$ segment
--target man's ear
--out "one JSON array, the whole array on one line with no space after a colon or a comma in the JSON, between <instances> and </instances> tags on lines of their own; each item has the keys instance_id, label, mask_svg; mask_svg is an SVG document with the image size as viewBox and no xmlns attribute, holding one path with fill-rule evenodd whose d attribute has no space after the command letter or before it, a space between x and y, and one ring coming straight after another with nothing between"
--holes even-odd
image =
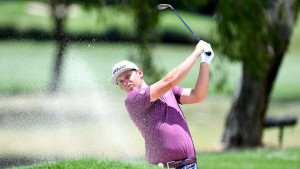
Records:
<instances>
[{"instance_id":1,"label":"man's ear","mask_svg":"<svg viewBox=\"0 0 300 169\"><path fill-rule=\"evenodd\" d=\"M143 77L143 71L140 69L138 69L137 72L140 78L142 79Z\"/></svg>"}]
</instances>

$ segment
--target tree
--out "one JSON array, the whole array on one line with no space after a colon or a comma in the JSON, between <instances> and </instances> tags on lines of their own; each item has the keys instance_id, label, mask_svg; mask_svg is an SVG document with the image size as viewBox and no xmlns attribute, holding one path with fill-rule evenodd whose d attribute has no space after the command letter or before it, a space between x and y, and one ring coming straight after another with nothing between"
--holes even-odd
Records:
<instances>
[{"instance_id":1,"label":"tree","mask_svg":"<svg viewBox=\"0 0 300 169\"><path fill-rule=\"evenodd\" d=\"M50 93L54 93L58 91L61 84L62 68L64 57L65 50L68 44L67 37L65 33L64 26L66 15L67 17L68 8L71 2L70 0L50 0L49 3L50 3L52 15L55 23L55 28L54 37L56 41L57 45L57 53L55 61L54 67L51 84L50 85Z\"/></svg>"},{"instance_id":2,"label":"tree","mask_svg":"<svg viewBox=\"0 0 300 169\"><path fill-rule=\"evenodd\" d=\"M263 123L268 106L270 96L275 79L285 53L289 44L290 39L293 27L297 19L300 4L300 0L221 0L218 6L218 28L221 50L231 61L237 61L242 63L242 75L238 86L235 91L231 108L226 120L225 129L222 136L222 141L226 148L235 148L254 147L262 145Z\"/></svg>"},{"instance_id":3,"label":"tree","mask_svg":"<svg viewBox=\"0 0 300 169\"><path fill-rule=\"evenodd\" d=\"M56 60L55 58L53 73L51 82L50 87L50 91L51 93L55 93L59 91L61 86L62 76L62 71L64 58L64 54L66 50L68 43L68 38L65 31L65 24L68 12L68 9L70 5L76 1L77 3L81 3L86 9L90 9L93 7L99 7L104 4L103 0L49 0L49 1L51 8L52 15L55 23L55 28L54 37L56 41L57 45L57 49Z\"/></svg>"},{"instance_id":4,"label":"tree","mask_svg":"<svg viewBox=\"0 0 300 169\"><path fill-rule=\"evenodd\" d=\"M130 5L133 10L135 15L136 23L137 41L139 45L139 55L140 55L137 61L140 63L142 68L143 68L145 75L149 77L150 82L154 82L160 80L160 75L161 77L162 70L158 70L154 65L152 57L151 50L149 42L154 39L155 39L155 33L154 29L157 23L158 17L157 1L151 0L146 1L138 0L131 0Z\"/></svg>"}]
</instances>

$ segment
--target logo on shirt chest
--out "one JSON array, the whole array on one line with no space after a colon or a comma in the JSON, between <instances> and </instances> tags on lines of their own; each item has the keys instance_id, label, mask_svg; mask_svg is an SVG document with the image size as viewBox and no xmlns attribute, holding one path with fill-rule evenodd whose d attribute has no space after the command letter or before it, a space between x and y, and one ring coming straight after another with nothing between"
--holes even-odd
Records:
<instances>
[{"instance_id":1,"label":"logo on shirt chest","mask_svg":"<svg viewBox=\"0 0 300 169\"><path fill-rule=\"evenodd\" d=\"M141 94L145 94L145 90L142 90L138 93Z\"/></svg>"}]
</instances>

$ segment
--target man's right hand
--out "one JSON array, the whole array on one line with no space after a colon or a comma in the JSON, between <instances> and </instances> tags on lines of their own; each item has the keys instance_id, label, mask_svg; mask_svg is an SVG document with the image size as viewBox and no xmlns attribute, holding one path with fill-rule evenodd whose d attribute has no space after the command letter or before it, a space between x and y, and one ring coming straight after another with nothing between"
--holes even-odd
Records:
<instances>
[{"instance_id":1,"label":"man's right hand","mask_svg":"<svg viewBox=\"0 0 300 169\"><path fill-rule=\"evenodd\" d=\"M202 40L196 45L196 47L194 51L195 54L199 57L204 51L204 50L208 43Z\"/></svg>"}]
</instances>

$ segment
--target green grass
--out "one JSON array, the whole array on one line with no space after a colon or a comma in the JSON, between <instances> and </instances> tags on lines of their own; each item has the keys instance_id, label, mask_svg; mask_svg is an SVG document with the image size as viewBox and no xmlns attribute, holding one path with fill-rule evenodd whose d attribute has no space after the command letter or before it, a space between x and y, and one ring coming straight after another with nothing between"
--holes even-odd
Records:
<instances>
[{"instance_id":1,"label":"green grass","mask_svg":"<svg viewBox=\"0 0 300 169\"><path fill-rule=\"evenodd\" d=\"M114 149L113 153L105 156L122 156L123 151L117 151L117 146L102 142L106 133L99 130L99 126L91 123L91 128L86 128L87 124L78 124L65 133L65 128L54 128L45 129L40 127L30 130L4 129L0 130L3 143L1 151L4 155L19 154L28 154L39 155L43 154L62 155L70 156L76 158L84 156L93 157L103 152L110 153L104 148L92 142L100 143L110 149ZM117 96L111 96L112 100L118 98L120 103L111 105L118 108L119 114L126 113L122 108L123 104L118 87L108 85L112 65L116 62L125 59L132 55L137 55L137 46L129 43L92 43L71 43L67 50L63 73L63 88L65 92L93 90L98 91L106 90L111 95L114 91ZM19 41L0 41L0 94L43 93L47 91L50 81L55 52L55 42L34 42L25 40ZM216 77L224 75L216 70L215 64L219 61L217 53L211 66L211 79L208 97L204 104L181 106L186 116L197 151L212 151L222 133L224 121L230 105L230 98L240 74L240 64L221 63L228 70L229 80L226 86L227 96L220 96L214 88ZM290 150L262 150L216 153L203 153L198 155L199 168L264 168L297 168L299 164L299 149ZM273 91L272 98L267 115L299 114L300 81L298 77L300 58L300 22L295 27L289 48L280 70ZM132 13L109 7L102 9L100 13L95 9L87 12L75 6L73 13L66 21L66 27L69 32L104 32L113 28L118 28L126 33L134 33L134 23ZM50 15L46 13L41 16L27 12L29 7L26 2L0 1L0 25L12 25L22 31L34 28L50 32L53 28ZM36 165L32 168L111 168L156 168L145 163L126 163L119 161L88 159L64 161ZM183 61L186 56L193 50L194 45L176 45L156 44L153 48L153 58L157 66L168 71ZM208 36L214 28L214 21L210 18L184 12L179 10L180 14L198 36ZM131 127L126 130L120 130L120 133L124 133L133 139L123 140L130 148L134 149L130 155L143 154L143 141L140 134L130 120L113 112L115 117L108 116L113 120L124 125L126 120L130 122ZM158 30L169 30L181 32L189 35L188 31L171 11L162 11L158 24ZM299 146L299 125L291 129L286 127L284 137L284 147ZM274 129L264 130L263 142L272 147L277 146L278 129ZM194 83L199 69L195 66L184 81L180 85L184 87L191 87ZM67 140L71 138L77 140L77 147L69 150L70 142L62 143L52 137L59 135ZM27 111L33 113L31 109L18 112L22 114ZM56 143L55 147L51 147L50 141ZM117 120L115 116L121 117L122 123ZM87 112L80 109L77 113ZM5 113L12 113L5 109ZM27 142L23 142L24 138L27 138Z\"/></svg>"},{"instance_id":2,"label":"green grass","mask_svg":"<svg viewBox=\"0 0 300 169\"><path fill-rule=\"evenodd\" d=\"M55 46L54 42L30 42L26 41L10 41L0 42L0 79L5 82L0 83L0 93L26 93L45 92L50 84L52 68L55 52ZM111 66L116 62L123 59L127 59L133 55L137 55L137 46L130 44L112 44L91 42L91 43L72 44L69 46L64 66L64 70L63 84L65 90L77 90L81 87L95 87L95 85L89 85L86 79L105 86L109 77ZM93 8L89 11L82 9L79 5L75 5L70 8L70 13L66 23L66 27L67 31L75 33L82 32L105 32L111 29L117 28L124 33L134 34L134 21L132 12L127 10L122 9L109 6L104 8L98 9ZM37 3L22 1L0 1L0 25L12 25L18 29L24 31L32 28L47 31L52 31L53 27L49 11L39 11L42 7ZM300 70L298 65L299 61L300 50L298 46L300 42L300 23L297 21L293 34L290 46L277 77L273 92L273 97L299 98L300 94L300 82L299 78L295 78ZM155 46L153 52L154 61L158 67L165 69L166 73L180 63L193 49L194 45L165 45L159 44L159 46ZM211 93L216 92L213 86L218 78L227 75L228 82L225 86L225 93L231 94L235 87L240 75L240 64L221 63L227 72L215 71L218 60L220 54L216 53L216 56L211 67L212 71L209 92ZM214 36L215 21L212 18L182 11L178 11L193 30L200 36ZM184 33L189 36L190 32L182 24L172 11L160 11L160 17L158 21L158 30L167 30ZM189 87L193 84L198 71L195 66L188 76L180 85L185 87ZM94 78L84 78L92 76Z\"/></svg>"},{"instance_id":3,"label":"green grass","mask_svg":"<svg viewBox=\"0 0 300 169\"><path fill-rule=\"evenodd\" d=\"M61 161L55 162L51 162L40 164L35 165L27 167L20 167L18 168L27 169L43 169L47 168L50 169L70 169L74 168L79 169L85 169L83 168L90 169L100 169L98 168L107 169L154 169L159 167L152 165L145 163L147 162L139 163L132 163L124 162L113 160L107 160L87 159L78 159L80 160Z\"/></svg>"},{"instance_id":4,"label":"green grass","mask_svg":"<svg viewBox=\"0 0 300 169\"><path fill-rule=\"evenodd\" d=\"M29 2L23 1L4 1L0 3L0 25L9 25L13 26L19 30L24 31L30 29L34 29L43 30L47 32L51 32L54 27L53 22L49 8L47 3L38 3L33 1ZM122 13L118 10L114 8L105 8L100 11L94 8L88 11L83 9L79 5L74 5L70 7L70 11L69 16L66 20L66 31L76 33L83 31L90 32L102 32L106 31L112 27L117 27L122 28L122 30L133 29L130 25L133 21L125 22L133 18L124 12ZM112 18L108 18L109 15ZM126 17L127 19L123 18Z\"/></svg>"},{"instance_id":5,"label":"green grass","mask_svg":"<svg viewBox=\"0 0 300 169\"><path fill-rule=\"evenodd\" d=\"M0 66L1 64L0 72L3 72L0 79L4 82L0 84L0 90L4 93L8 92L11 93L27 93L45 90L50 81L51 69L51 65L53 61L52 57L54 54L54 43L43 43L43 45L37 42L33 42L27 43L28 42L14 43L0 42L1 50L0 59L1 61Z\"/></svg>"},{"instance_id":6,"label":"green grass","mask_svg":"<svg viewBox=\"0 0 300 169\"><path fill-rule=\"evenodd\" d=\"M197 162L199 168L212 169L272 169L276 168L281 169L298 169L300 165L300 149L290 149L284 150L274 149L268 150L259 149L255 150L231 151L219 153L206 153L198 154L197 157L198 161ZM148 164L145 162L127 162L111 160L84 159L83 159L78 160L62 161L53 162L49 162L26 167L16 167L22 169L42 169L46 168L53 169L85 168L92 168L115 169L152 169L159 168L155 166Z\"/></svg>"},{"instance_id":7,"label":"green grass","mask_svg":"<svg viewBox=\"0 0 300 169\"><path fill-rule=\"evenodd\" d=\"M0 78L2 82L0 85L0 92L9 94L46 92L51 79L55 52L55 46L54 42L11 41L0 41L1 50L0 48ZM63 88L65 91L80 90L84 88L97 88L99 85L106 88L109 87L108 81L112 65L118 61L129 58L132 55L137 55L137 46L133 44L109 43L100 43L93 42L89 43L73 43L68 47L63 67ZM300 78L295 78L300 70L298 63L300 63L300 58L295 56L298 52L288 53L282 65L275 84L273 97L287 97L298 98L300 95ZM162 68L167 72L183 61L185 57L189 55L195 46L187 45L170 45L158 44L153 47L153 57L157 67ZM225 63L224 65L228 70L227 74L229 78L227 85L227 93L231 93L234 89L239 78L240 73L238 64ZM211 81L209 91L211 93L215 93L215 77L223 74L215 69L215 64L219 61L217 54L211 67ZM180 85L184 87L190 87L194 84L198 71L197 66L194 66L188 76Z\"/></svg>"},{"instance_id":8,"label":"green grass","mask_svg":"<svg viewBox=\"0 0 300 169\"><path fill-rule=\"evenodd\" d=\"M74 33L79 33L83 32L90 33L103 33L113 29L119 30L125 34L135 34L135 22L132 10L118 7L107 6L99 9L97 8L92 8L87 10L78 5L72 5L69 10L69 14L65 22L67 32ZM37 3L33 1L29 2L23 1L0 1L0 26L9 25L13 26L20 31L25 31L31 29L43 30L44 31L49 32L53 31L54 26L50 11L47 7L48 3ZM176 17L172 11L162 11L156 28L160 31L167 31L180 32L187 35L191 38L193 38L190 33L177 17ZM213 25L213 22L210 18L195 14L181 11L179 9L180 14L186 21L196 34L203 35L207 35L210 31Z\"/></svg>"},{"instance_id":9,"label":"green grass","mask_svg":"<svg viewBox=\"0 0 300 169\"><path fill-rule=\"evenodd\" d=\"M198 158L199 168L214 169L272 169L276 168L281 169L294 169L299 168L300 164L300 153L299 149L291 149L287 150L258 150L240 151L236 151L220 153L207 154L199 155Z\"/></svg>"},{"instance_id":10,"label":"green grass","mask_svg":"<svg viewBox=\"0 0 300 169\"><path fill-rule=\"evenodd\" d=\"M49 21L51 21L51 17L46 15L47 16L44 16L34 15L27 12L30 10L30 6L28 6L29 3L25 1L17 1L19 2L11 1L1 1L0 4L0 25L4 26L7 25L13 26L19 30L22 31L34 28L35 29L40 29L48 32L52 31L53 27L53 23ZM43 14L45 13L43 10L43 12L39 12Z\"/></svg>"}]
</instances>

